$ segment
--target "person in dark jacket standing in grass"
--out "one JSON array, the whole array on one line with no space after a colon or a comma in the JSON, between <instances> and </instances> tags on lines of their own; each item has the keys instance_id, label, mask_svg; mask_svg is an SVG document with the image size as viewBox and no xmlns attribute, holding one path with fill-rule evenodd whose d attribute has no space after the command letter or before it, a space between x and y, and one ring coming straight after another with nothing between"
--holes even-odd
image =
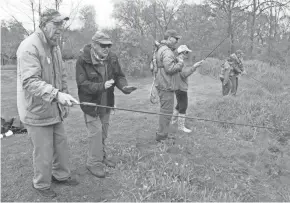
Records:
<instances>
[{"instance_id":1,"label":"person in dark jacket standing in grass","mask_svg":"<svg viewBox=\"0 0 290 203\"><path fill-rule=\"evenodd\" d=\"M192 66L185 66L179 74L178 80L178 90L175 91L176 98L177 102L177 104L174 110L171 122L171 124L175 124L178 120L178 129L184 132L188 133L192 132L192 130L185 127L185 118L182 118L186 115L186 111L188 106L188 93L187 95L188 87L188 77L193 74L196 70L196 69L202 65L203 60L196 63ZM188 57L188 53L193 51L186 46L186 45L182 45L178 47L177 52L178 55L177 58L181 57L186 60ZM177 117L178 115L183 117Z\"/></svg>"},{"instance_id":2,"label":"person in dark jacket standing in grass","mask_svg":"<svg viewBox=\"0 0 290 203\"><path fill-rule=\"evenodd\" d=\"M110 51L110 49L113 43L108 35L102 32L96 32L92 38L91 44L85 45L76 63L76 79L78 90L78 94L80 102L88 102L110 107L114 107L114 88L115 86L125 94L129 94L137 88L128 85L127 81L118 61L118 57ZM88 141L89 145L88 148L86 165L88 170L97 177L101 178L105 178L105 170L104 165L111 167L115 167L115 163L111 160L109 160L104 149L105 141L108 135L108 131L110 114L111 109L107 108L87 106L81 105L81 108L84 113L84 117L89 137ZM98 117L100 120L102 125L101 129L98 125Z\"/></svg>"},{"instance_id":3,"label":"person in dark jacket standing in grass","mask_svg":"<svg viewBox=\"0 0 290 203\"><path fill-rule=\"evenodd\" d=\"M239 75L243 75L247 73L244 69L242 61L243 52L241 50L237 50L237 51L229 56L226 60L224 64L222 64L220 76L220 79L222 83L222 92L223 96L229 95L229 93L234 96L236 96L237 91L238 87L238 79Z\"/></svg>"}]
</instances>

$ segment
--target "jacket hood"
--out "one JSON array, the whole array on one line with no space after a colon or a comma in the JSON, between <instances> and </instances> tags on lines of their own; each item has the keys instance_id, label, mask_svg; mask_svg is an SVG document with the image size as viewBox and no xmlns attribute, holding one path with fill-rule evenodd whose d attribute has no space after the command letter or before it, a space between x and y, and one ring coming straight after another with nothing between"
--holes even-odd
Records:
<instances>
[{"instance_id":1,"label":"jacket hood","mask_svg":"<svg viewBox=\"0 0 290 203\"><path fill-rule=\"evenodd\" d=\"M91 44L86 44L80 51L80 57L87 63L92 63L91 54Z\"/></svg>"},{"instance_id":2,"label":"jacket hood","mask_svg":"<svg viewBox=\"0 0 290 203\"><path fill-rule=\"evenodd\" d=\"M176 47L172 47L171 44L170 46L166 40L162 40L160 43L161 45L165 45L171 49L173 51L177 50L176 49Z\"/></svg>"}]
</instances>

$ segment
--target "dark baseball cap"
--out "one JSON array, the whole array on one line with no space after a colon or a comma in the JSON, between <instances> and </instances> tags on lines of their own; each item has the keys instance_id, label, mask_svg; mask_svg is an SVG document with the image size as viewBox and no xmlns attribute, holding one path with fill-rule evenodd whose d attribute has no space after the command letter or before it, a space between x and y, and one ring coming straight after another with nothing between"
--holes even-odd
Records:
<instances>
[{"instance_id":1,"label":"dark baseball cap","mask_svg":"<svg viewBox=\"0 0 290 203\"><path fill-rule=\"evenodd\" d=\"M181 39L181 35L178 35L177 31L172 29L168 30L167 30L164 35L164 38L173 37L179 39Z\"/></svg>"},{"instance_id":2,"label":"dark baseball cap","mask_svg":"<svg viewBox=\"0 0 290 203\"><path fill-rule=\"evenodd\" d=\"M93 35L92 40L93 42L97 42L101 44L113 44L110 37L108 37L110 36L102 32L98 31Z\"/></svg>"},{"instance_id":3,"label":"dark baseball cap","mask_svg":"<svg viewBox=\"0 0 290 203\"><path fill-rule=\"evenodd\" d=\"M53 9L48 9L46 10L42 13L42 14L40 18L41 22L42 25L42 23L51 22L49 21L54 22L61 22L65 20L65 21L69 20L69 17L67 16L61 15L57 10Z\"/></svg>"}]
</instances>

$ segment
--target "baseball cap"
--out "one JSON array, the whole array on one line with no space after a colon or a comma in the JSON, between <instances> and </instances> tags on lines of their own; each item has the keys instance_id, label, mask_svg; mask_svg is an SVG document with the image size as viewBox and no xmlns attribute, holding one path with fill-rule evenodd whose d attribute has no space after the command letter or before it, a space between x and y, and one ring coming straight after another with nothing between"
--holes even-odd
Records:
<instances>
[{"instance_id":1,"label":"baseball cap","mask_svg":"<svg viewBox=\"0 0 290 203\"><path fill-rule=\"evenodd\" d=\"M180 34L179 36L176 30L170 29L172 30L167 30L164 35L164 38L173 37L178 39L182 39L181 38Z\"/></svg>"},{"instance_id":2,"label":"baseball cap","mask_svg":"<svg viewBox=\"0 0 290 203\"><path fill-rule=\"evenodd\" d=\"M97 42L101 44L113 44L110 37L106 34L102 32L98 31L93 35L92 40L93 42Z\"/></svg>"},{"instance_id":3,"label":"baseball cap","mask_svg":"<svg viewBox=\"0 0 290 203\"><path fill-rule=\"evenodd\" d=\"M191 50L185 45L180 45L177 49L177 53L179 54L183 52L184 52L188 51L186 52L192 52L192 50Z\"/></svg>"},{"instance_id":4,"label":"baseball cap","mask_svg":"<svg viewBox=\"0 0 290 203\"><path fill-rule=\"evenodd\" d=\"M40 20L41 24L44 23L51 21L54 22L60 22L66 20L66 21L70 19L69 18L68 16L61 15L57 10L53 9L48 9L44 11L41 15Z\"/></svg>"}]
</instances>

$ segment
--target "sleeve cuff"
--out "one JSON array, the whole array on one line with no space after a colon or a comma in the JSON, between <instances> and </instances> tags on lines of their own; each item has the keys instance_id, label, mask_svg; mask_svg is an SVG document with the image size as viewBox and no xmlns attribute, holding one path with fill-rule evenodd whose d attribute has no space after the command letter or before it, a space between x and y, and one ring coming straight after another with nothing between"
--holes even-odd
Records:
<instances>
[{"instance_id":1,"label":"sleeve cuff","mask_svg":"<svg viewBox=\"0 0 290 203\"><path fill-rule=\"evenodd\" d=\"M57 100L57 98L56 98L59 91L58 89L53 89L53 90L50 95L50 100L48 101L52 102L56 102Z\"/></svg>"}]
</instances>

